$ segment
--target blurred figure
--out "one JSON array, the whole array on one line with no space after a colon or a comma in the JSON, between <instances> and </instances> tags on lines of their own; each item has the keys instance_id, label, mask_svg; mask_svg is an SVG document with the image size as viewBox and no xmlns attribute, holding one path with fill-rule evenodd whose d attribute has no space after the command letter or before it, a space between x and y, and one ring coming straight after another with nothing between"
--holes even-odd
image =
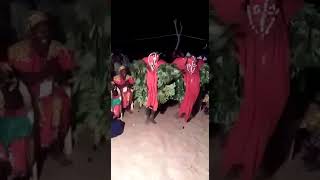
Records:
<instances>
[{"instance_id":1,"label":"blurred figure","mask_svg":"<svg viewBox=\"0 0 320 180\"><path fill-rule=\"evenodd\" d=\"M156 124L155 117L156 113L158 110L159 103L158 100L158 70L161 65L165 64L165 61L159 58L159 54L155 52L154 52L148 55L148 57L144 57L143 60L146 65L147 69L146 77L147 89L147 97L146 108L147 108L146 112L146 116L147 122L151 121L152 123Z\"/></svg>"},{"instance_id":2,"label":"blurred figure","mask_svg":"<svg viewBox=\"0 0 320 180\"><path fill-rule=\"evenodd\" d=\"M62 154L64 139L69 129L71 122L71 103L70 98L65 89L71 85L72 71L75 67L72 55L62 44L52 39L49 23L47 15L41 12L34 12L28 19L27 35L28 35L26 39L17 43L9 48L9 62L29 88L35 105L34 106L36 113L40 115L40 128L41 146L45 152L54 149L55 154L55 158L64 164L69 164L70 162L67 157Z\"/></svg>"},{"instance_id":3,"label":"blurred figure","mask_svg":"<svg viewBox=\"0 0 320 180\"><path fill-rule=\"evenodd\" d=\"M121 94L122 98L122 106L123 110L128 110L131 114L133 110L133 89L134 81L133 77L127 74L127 69L125 66L121 66L119 69L119 75L115 76L113 79L113 84L120 89Z\"/></svg>"},{"instance_id":4,"label":"blurred figure","mask_svg":"<svg viewBox=\"0 0 320 180\"><path fill-rule=\"evenodd\" d=\"M15 75L13 71L7 71L0 70L0 158L2 162L6 161L10 163L12 169L11 176L14 178L24 179L27 180L29 174L28 170L30 169L30 159L29 148L31 140L30 137L32 133L32 121L28 117L29 113L34 111L32 109L31 96L25 84L18 79Z\"/></svg>"},{"instance_id":5,"label":"blurred figure","mask_svg":"<svg viewBox=\"0 0 320 180\"><path fill-rule=\"evenodd\" d=\"M178 58L174 60L173 64L183 73L184 82L185 86L185 93L184 98L180 105L179 113L179 117L185 119L184 122L185 123L189 122L191 118L193 109L196 102L198 98L200 91L200 70L203 64L203 62L198 60L193 56L189 53L187 53L187 56L182 58ZM184 127L186 125L183 125L183 129Z\"/></svg>"}]
</instances>

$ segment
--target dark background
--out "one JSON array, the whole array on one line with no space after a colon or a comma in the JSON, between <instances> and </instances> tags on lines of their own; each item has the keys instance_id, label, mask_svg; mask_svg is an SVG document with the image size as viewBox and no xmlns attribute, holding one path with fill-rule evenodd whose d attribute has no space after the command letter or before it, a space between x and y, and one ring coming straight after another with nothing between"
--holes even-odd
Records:
<instances>
[{"instance_id":1,"label":"dark background","mask_svg":"<svg viewBox=\"0 0 320 180\"><path fill-rule=\"evenodd\" d=\"M138 38L145 38L170 34L175 34L175 30L173 22L175 17L182 21L183 26L183 30L182 34L208 39L208 24L209 0L189 1L176 0L148 1L135 1L117 0L112 2L112 32L112 50L119 49L121 50L130 57L139 58L146 56L152 51L159 51L163 53L170 53L174 50L176 43L176 36L166 37L155 39L137 41ZM181 37L180 50L189 51L196 54L203 53L203 49L207 42L199 40Z\"/></svg>"}]
</instances>

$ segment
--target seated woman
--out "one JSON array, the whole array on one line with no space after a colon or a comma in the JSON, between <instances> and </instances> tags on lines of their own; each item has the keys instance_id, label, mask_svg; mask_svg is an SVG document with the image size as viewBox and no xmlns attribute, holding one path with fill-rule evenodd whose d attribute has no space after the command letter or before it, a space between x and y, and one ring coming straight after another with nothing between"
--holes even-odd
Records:
<instances>
[{"instance_id":1,"label":"seated woman","mask_svg":"<svg viewBox=\"0 0 320 180\"><path fill-rule=\"evenodd\" d=\"M133 110L133 105L132 101L133 97L133 89L134 81L133 77L127 74L127 71L125 66L121 66L119 69L119 75L115 76L113 79L113 84L120 89L121 94L122 98L122 107L124 110L128 110L131 114Z\"/></svg>"},{"instance_id":2,"label":"seated woman","mask_svg":"<svg viewBox=\"0 0 320 180\"><path fill-rule=\"evenodd\" d=\"M29 152L29 145L31 141L30 137L32 132L32 123L28 117L28 113L32 112L31 97L27 88L22 82L17 79L12 71L5 71L1 70L0 73L0 158L2 162L9 162L11 166L13 178L22 179L28 178Z\"/></svg>"}]
</instances>

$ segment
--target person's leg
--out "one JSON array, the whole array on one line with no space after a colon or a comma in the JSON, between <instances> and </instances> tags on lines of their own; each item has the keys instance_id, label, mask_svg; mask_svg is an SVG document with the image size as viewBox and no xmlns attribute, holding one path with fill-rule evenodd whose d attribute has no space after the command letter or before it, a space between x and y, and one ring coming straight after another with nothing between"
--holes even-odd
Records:
<instances>
[{"instance_id":1,"label":"person's leg","mask_svg":"<svg viewBox=\"0 0 320 180\"><path fill-rule=\"evenodd\" d=\"M28 171L29 169L28 164L29 166L28 157L29 143L29 139L25 138L17 140L10 145L10 156L12 156L11 163L12 163L13 171L12 173L14 177L21 178L25 178L28 176L29 172Z\"/></svg>"},{"instance_id":2,"label":"person's leg","mask_svg":"<svg viewBox=\"0 0 320 180\"><path fill-rule=\"evenodd\" d=\"M11 174L12 168L12 167L7 157L7 154L3 146L0 143L0 179L7 180L8 176Z\"/></svg>"},{"instance_id":3,"label":"person's leg","mask_svg":"<svg viewBox=\"0 0 320 180\"><path fill-rule=\"evenodd\" d=\"M155 122L156 113L158 112L151 110L151 113L150 120L153 124L157 124L156 120Z\"/></svg>"}]
</instances>

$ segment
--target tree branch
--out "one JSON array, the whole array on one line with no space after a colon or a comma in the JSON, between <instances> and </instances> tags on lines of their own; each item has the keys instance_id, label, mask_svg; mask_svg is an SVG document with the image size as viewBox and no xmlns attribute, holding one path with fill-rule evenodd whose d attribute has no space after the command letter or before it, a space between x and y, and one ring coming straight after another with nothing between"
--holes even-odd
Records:
<instances>
[{"instance_id":1,"label":"tree branch","mask_svg":"<svg viewBox=\"0 0 320 180\"><path fill-rule=\"evenodd\" d=\"M173 23L174 23L176 34L177 38L177 42L175 48L175 50L177 50L179 46L180 42L181 33L178 32L177 21L177 19L174 19Z\"/></svg>"}]
</instances>

